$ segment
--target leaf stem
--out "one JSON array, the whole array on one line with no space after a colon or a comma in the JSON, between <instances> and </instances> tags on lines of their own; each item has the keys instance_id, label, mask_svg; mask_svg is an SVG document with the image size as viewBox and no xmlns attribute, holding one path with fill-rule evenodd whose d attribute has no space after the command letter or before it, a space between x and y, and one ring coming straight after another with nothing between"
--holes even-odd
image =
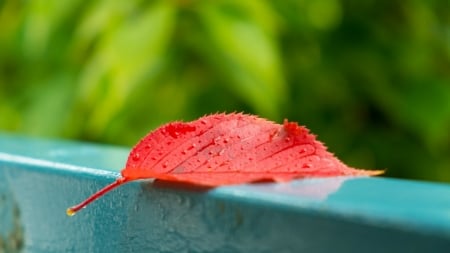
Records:
<instances>
[{"instance_id":1,"label":"leaf stem","mask_svg":"<svg viewBox=\"0 0 450 253\"><path fill-rule=\"evenodd\" d=\"M112 183L108 185L92 195L88 198L80 203L71 207L66 210L67 216L71 216L75 215L78 211L84 208L88 205L96 200L108 192L121 185L130 181L123 177L121 177Z\"/></svg>"}]
</instances>

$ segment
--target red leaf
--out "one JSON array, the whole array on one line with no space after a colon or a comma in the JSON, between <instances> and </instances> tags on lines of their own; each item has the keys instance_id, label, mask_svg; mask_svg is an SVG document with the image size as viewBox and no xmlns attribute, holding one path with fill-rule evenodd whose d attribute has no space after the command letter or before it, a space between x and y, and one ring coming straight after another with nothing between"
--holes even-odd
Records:
<instances>
[{"instance_id":1,"label":"red leaf","mask_svg":"<svg viewBox=\"0 0 450 253\"><path fill-rule=\"evenodd\" d=\"M236 114L213 114L188 123L175 122L164 125L144 137L131 151L125 167L121 172L122 177L78 205L68 209L68 214L71 215L110 190L126 182L134 180L153 178L169 181L181 182L211 187L260 181L287 181L295 178L339 176L343 175L360 176L378 175L382 171L374 171L360 170L348 167L330 153L322 143L316 140L314 135L310 134L308 129L293 122L284 121L283 126L252 115Z\"/></svg>"}]
</instances>

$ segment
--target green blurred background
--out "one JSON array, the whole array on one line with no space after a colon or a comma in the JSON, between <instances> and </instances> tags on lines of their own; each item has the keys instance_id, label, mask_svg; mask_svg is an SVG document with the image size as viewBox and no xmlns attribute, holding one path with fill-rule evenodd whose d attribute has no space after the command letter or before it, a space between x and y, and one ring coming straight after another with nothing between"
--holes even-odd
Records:
<instances>
[{"instance_id":1,"label":"green blurred background","mask_svg":"<svg viewBox=\"0 0 450 253\"><path fill-rule=\"evenodd\" d=\"M386 176L450 182L450 4L448 0L408 0L380 1L338 0L244 1L240 0L206 1L184 0L173 1L55 0L0 0L0 131L54 138L67 138L131 146L149 131L166 122L176 120L191 120L208 113L241 111L260 115L279 122L286 118L307 126L339 157L349 165L362 168L388 169Z\"/></svg>"}]
</instances>

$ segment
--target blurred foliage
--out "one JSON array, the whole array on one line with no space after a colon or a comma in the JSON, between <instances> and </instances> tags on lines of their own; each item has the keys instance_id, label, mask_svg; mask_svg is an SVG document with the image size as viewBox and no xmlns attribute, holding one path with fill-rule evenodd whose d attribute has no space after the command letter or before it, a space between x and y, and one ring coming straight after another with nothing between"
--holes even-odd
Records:
<instances>
[{"instance_id":1,"label":"blurred foliage","mask_svg":"<svg viewBox=\"0 0 450 253\"><path fill-rule=\"evenodd\" d=\"M165 122L181 119L191 120L208 113L240 111L257 114L278 121L288 118L306 125L346 163L361 168L386 168L389 176L450 182L450 3L446 0L421 1L417 0L371 1L343 0L241 1L236 0L202 1L198 0L124 1L99 0L87 2L79 0L0 0L0 128L7 131L50 137L79 139L131 146L150 130Z\"/></svg>"}]
</instances>

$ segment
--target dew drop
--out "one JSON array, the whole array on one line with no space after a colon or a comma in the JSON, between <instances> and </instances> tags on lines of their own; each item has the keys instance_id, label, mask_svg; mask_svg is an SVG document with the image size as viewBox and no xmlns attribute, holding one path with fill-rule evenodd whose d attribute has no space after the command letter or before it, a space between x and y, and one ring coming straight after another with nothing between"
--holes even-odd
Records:
<instances>
[{"instance_id":1,"label":"dew drop","mask_svg":"<svg viewBox=\"0 0 450 253\"><path fill-rule=\"evenodd\" d=\"M138 161L140 158L140 154L139 153L135 153L134 155L133 153L132 160L134 161Z\"/></svg>"},{"instance_id":2,"label":"dew drop","mask_svg":"<svg viewBox=\"0 0 450 253\"><path fill-rule=\"evenodd\" d=\"M182 196L181 198L179 195L173 195L173 201L179 204L183 202Z\"/></svg>"},{"instance_id":3,"label":"dew drop","mask_svg":"<svg viewBox=\"0 0 450 253\"><path fill-rule=\"evenodd\" d=\"M307 168L312 168L312 164L310 163L306 163L302 165L302 168L309 169Z\"/></svg>"},{"instance_id":4,"label":"dew drop","mask_svg":"<svg viewBox=\"0 0 450 253\"><path fill-rule=\"evenodd\" d=\"M182 156L183 155L186 155L187 151L185 150L183 151L181 151Z\"/></svg>"}]
</instances>

